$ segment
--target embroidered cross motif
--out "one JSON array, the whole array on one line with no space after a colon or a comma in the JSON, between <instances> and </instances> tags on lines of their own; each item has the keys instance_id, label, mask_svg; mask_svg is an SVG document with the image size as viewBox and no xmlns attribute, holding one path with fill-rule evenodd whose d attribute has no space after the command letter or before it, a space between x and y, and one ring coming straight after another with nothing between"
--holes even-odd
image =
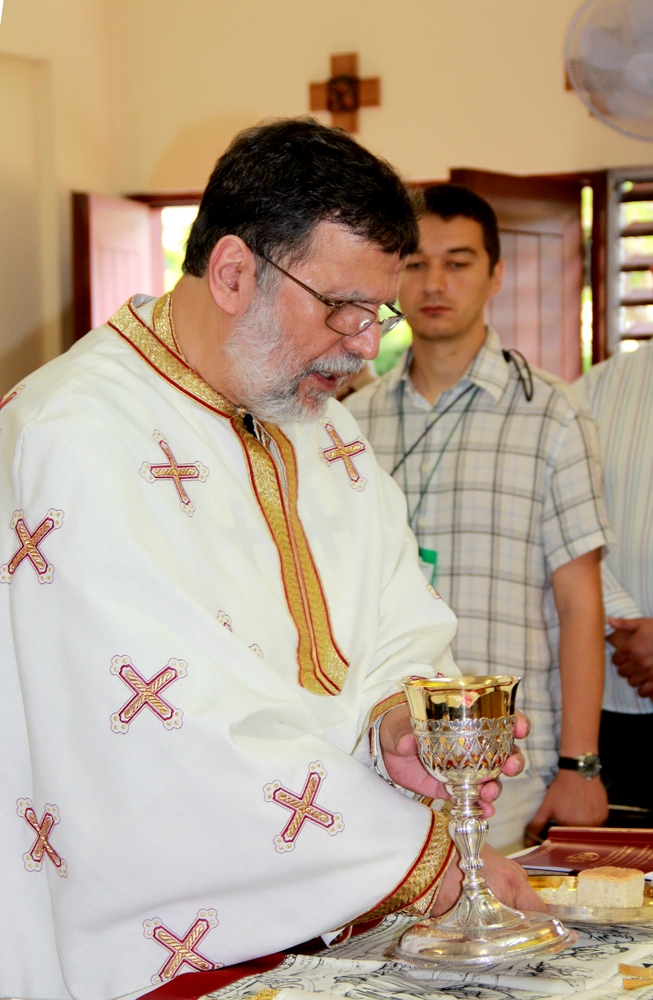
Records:
<instances>
[{"instance_id":1,"label":"embroidered cross motif","mask_svg":"<svg viewBox=\"0 0 653 1000\"><path fill-rule=\"evenodd\" d=\"M276 851L282 853L294 850L296 841L304 825L310 821L325 829L331 837L344 830L344 822L341 814L328 811L315 803L321 785L327 774L320 760L310 764L308 776L302 792L299 796L276 781L264 786L265 801L275 802L292 812L292 816L280 834L274 840Z\"/></svg>"},{"instance_id":2,"label":"embroidered cross motif","mask_svg":"<svg viewBox=\"0 0 653 1000\"><path fill-rule=\"evenodd\" d=\"M163 722L164 727L168 730L176 729L182 726L183 714L182 710L173 708L159 693L179 679L187 676L187 664L184 660L170 659L164 668L149 681L144 678L134 666L128 656L113 656L111 664L111 673L120 677L135 693L118 712L111 716L111 727L114 733L123 734L128 732L130 724L146 706Z\"/></svg>"},{"instance_id":3,"label":"embroidered cross motif","mask_svg":"<svg viewBox=\"0 0 653 1000\"><path fill-rule=\"evenodd\" d=\"M231 617L223 611L220 611L217 616L218 623L229 631L233 632ZM248 646L258 657L263 658L264 654L259 645L255 643Z\"/></svg>"},{"instance_id":4,"label":"embroidered cross motif","mask_svg":"<svg viewBox=\"0 0 653 1000\"><path fill-rule=\"evenodd\" d=\"M60 819L58 809L56 805L46 803L41 821L39 824L31 799L17 799L17 814L22 817L36 834L37 838L29 851L23 855L24 865L27 871L41 871L43 858L47 857L56 868L60 877L67 877L67 867L66 863L52 846L48 840L53 827L59 823Z\"/></svg>"},{"instance_id":5,"label":"embroidered cross motif","mask_svg":"<svg viewBox=\"0 0 653 1000\"><path fill-rule=\"evenodd\" d=\"M183 484L183 480L197 480L201 482L206 481L210 471L198 461L191 464L178 464L166 438L157 430L153 435L168 460L168 464L154 465L144 462L139 471L141 476L149 483L167 479L173 481L180 499L182 509L191 517L196 509L189 497Z\"/></svg>"},{"instance_id":6,"label":"embroidered cross motif","mask_svg":"<svg viewBox=\"0 0 653 1000\"><path fill-rule=\"evenodd\" d=\"M19 565L27 558L37 573L39 583L48 584L52 582L54 572L54 568L47 560L40 550L39 545L53 530L60 528L63 522L64 512L60 510L50 509L33 533L29 530L22 510L15 511L10 525L15 531L21 544L19 548L8 563L0 567L0 583L10 583Z\"/></svg>"},{"instance_id":7,"label":"embroidered cross motif","mask_svg":"<svg viewBox=\"0 0 653 1000\"><path fill-rule=\"evenodd\" d=\"M350 443L345 444L332 424L326 420L321 422L335 445L330 448L320 449L320 455L327 465L340 461L344 463L352 488L360 491L364 490L367 480L360 475L353 461L353 457L366 452L366 446L361 436Z\"/></svg>"},{"instance_id":8,"label":"embroidered cross motif","mask_svg":"<svg viewBox=\"0 0 653 1000\"><path fill-rule=\"evenodd\" d=\"M22 384L20 384L0 399L0 411L9 403L17 397L22 391L26 387Z\"/></svg>"},{"instance_id":9,"label":"embroidered cross motif","mask_svg":"<svg viewBox=\"0 0 653 1000\"><path fill-rule=\"evenodd\" d=\"M197 946L210 931L218 925L217 912L213 909L199 911L196 919L182 939L178 937L157 918L145 921L143 925L145 938L153 939L171 953L158 974L151 978L152 985L169 981L186 965L194 971L209 971L222 968L222 963L214 963L197 951Z\"/></svg>"}]
</instances>

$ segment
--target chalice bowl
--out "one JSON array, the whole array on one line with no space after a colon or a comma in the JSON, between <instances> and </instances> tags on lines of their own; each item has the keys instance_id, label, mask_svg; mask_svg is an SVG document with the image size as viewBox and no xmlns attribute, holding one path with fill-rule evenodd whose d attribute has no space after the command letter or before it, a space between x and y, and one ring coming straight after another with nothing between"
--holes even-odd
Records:
<instances>
[{"instance_id":1,"label":"chalice bowl","mask_svg":"<svg viewBox=\"0 0 653 1000\"><path fill-rule=\"evenodd\" d=\"M463 873L462 892L454 907L440 917L422 920L405 932L395 952L398 957L418 965L446 964L450 966L480 967L530 958L539 953L560 951L577 940L575 932L567 930L558 919L537 911L518 911L501 903L488 887L482 873L484 863L481 854L489 826L477 801L482 783L498 777L514 747L515 697L520 678L505 676L474 677L465 676L453 678L409 678L404 683L420 760L428 772L445 785L452 803L449 833L458 852L459 866Z\"/></svg>"}]
</instances>

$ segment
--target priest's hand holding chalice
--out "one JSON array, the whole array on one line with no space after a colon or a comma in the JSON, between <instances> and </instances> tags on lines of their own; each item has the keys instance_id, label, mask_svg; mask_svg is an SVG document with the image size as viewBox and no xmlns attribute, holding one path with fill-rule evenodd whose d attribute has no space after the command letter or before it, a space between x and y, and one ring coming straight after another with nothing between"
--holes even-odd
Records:
<instances>
[{"instance_id":1,"label":"priest's hand holding chalice","mask_svg":"<svg viewBox=\"0 0 653 1000\"><path fill-rule=\"evenodd\" d=\"M487 817L493 814L492 802L501 791L496 779L502 774L508 777L518 775L524 767L523 756L514 747L514 739L526 736L530 725L525 716L515 712L515 697L520 678L498 677L410 678L403 682L409 707L389 713L380 735L385 767L393 781L430 797L451 799L452 807L449 831L457 850L457 863L450 865L430 919L421 921L405 933L396 951L397 956L417 964L442 964L474 967L527 958L544 952L559 951L572 942L572 934L560 922L546 914L544 905L529 885L521 867L484 845L487 834Z\"/></svg>"}]
</instances>

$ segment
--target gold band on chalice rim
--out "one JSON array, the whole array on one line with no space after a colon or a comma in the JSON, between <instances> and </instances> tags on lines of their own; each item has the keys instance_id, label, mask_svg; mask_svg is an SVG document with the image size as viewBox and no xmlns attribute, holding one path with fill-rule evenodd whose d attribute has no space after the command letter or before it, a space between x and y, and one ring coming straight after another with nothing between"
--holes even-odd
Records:
<instances>
[{"instance_id":1,"label":"gold band on chalice rim","mask_svg":"<svg viewBox=\"0 0 653 1000\"><path fill-rule=\"evenodd\" d=\"M405 680L403 684L412 718L421 722L434 721L461 721L469 719L498 719L514 715L517 686L521 678L503 675L489 677L477 676L442 677L432 678L412 677Z\"/></svg>"}]
</instances>

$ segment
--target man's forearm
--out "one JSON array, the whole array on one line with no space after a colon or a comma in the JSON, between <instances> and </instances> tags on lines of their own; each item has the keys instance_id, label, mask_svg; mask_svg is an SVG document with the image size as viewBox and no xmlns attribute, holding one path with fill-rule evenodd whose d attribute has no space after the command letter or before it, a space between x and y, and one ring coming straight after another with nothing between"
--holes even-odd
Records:
<instances>
[{"instance_id":1,"label":"man's forearm","mask_svg":"<svg viewBox=\"0 0 653 1000\"><path fill-rule=\"evenodd\" d=\"M604 655L604 621L597 551L581 557L562 567L553 574L553 587L560 623L559 665L562 691L562 721L560 751L562 756L578 756L585 753L596 753L598 749L598 737L604 685L605 660Z\"/></svg>"},{"instance_id":2,"label":"man's forearm","mask_svg":"<svg viewBox=\"0 0 653 1000\"><path fill-rule=\"evenodd\" d=\"M570 614L561 620L559 661L562 691L562 716L560 754L564 756L577 756L598 751L598 738L603 695L605 662L603 637L602 614Z\"/></svg>"},{"instance_id":3,"label":"man's forearm","mask_svg":"<svg viewBox=\"0 0 653 1000\"><path fill-rule=\"evenodd\" d=\"M603 609L599 567L599 553L597 549L558 568L552 575L553 592L560 623L559 665L562 691L562 727L559 751L562 756L578 757L584 754L597 752L604 679ZM607 795L599 777L588 780L579 772L560 770L547 790L544 800L529 825L530 832L538 833L547 822L553 821L561 825L596 826L605 821L608 813Z\"/></svg>"}]
</instances>

